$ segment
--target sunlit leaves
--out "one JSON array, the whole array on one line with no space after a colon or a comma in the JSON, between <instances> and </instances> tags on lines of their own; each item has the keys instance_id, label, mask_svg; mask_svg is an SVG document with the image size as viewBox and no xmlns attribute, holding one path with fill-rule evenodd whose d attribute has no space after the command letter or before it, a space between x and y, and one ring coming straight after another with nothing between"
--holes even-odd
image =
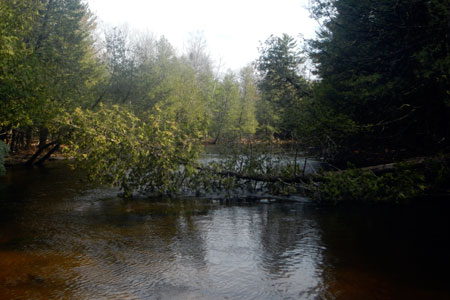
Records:
<instances>
[{"instance_id":1,"label":"sunlit leaves","mask_svg":"<svg viewBox=\"0 0 450 300\"><path fill-rule=\"evenodd\" d=\"M65 124L71 131L71 135L68 139L67 154L76 158L77 162L87 170L92 180L121 187L127 195L136 190L150 192L168 193L177 191L179 187L177 183L183 170L180 165L193 165L198 154L198 137L194 134L189 135L178 129L175 122L162 118L156 109L141 119L122 107L116 106L109 108L101 105L98 111L76 109L74 113L67 116ZM186 170L192 170L191 166Z\"/></svg>"},{"instance_id":2,"label":"sunlit leaves","mask_svg":"<svg viewBox=\"0 0 450 300\"><path fill-rule=\"evenodd\" d=\"M92 41L90 36L93 25L92 17L88 11L86 5L77 0L51 1L21 1L5 0L0 3L0 17L2 21L0 25L0 96L2 100L2 108L0 112L0 126L8 126L12 128L27 126L47 126L64 111L69 110L78 105L84 105L93 97L92 93L93 85L98 81L99 73L99 67L94 55Z\"/></svg>"}]
</instances>

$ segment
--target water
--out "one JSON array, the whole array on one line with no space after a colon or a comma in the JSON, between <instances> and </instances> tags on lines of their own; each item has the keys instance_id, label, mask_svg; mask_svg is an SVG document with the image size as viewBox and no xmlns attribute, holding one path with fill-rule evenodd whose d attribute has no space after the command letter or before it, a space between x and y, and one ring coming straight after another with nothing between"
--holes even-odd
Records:
<instances>
[{"instance_id":1,"label":"water","mask_svg":"<svg viewBox=\"0 0 450 300\"><path fill-rule=\"evenodd\" d=\"M82 174L71 171L65 163L54 163L42 169L29 170L18 168L9 170L8 177L0 180L0 299L450 299L449 273L450 261L448 205L440 206L422 204L414 207L366 207L326 208L304 203L223 203L206 199L140 199L125 201L116 197L117 191L85 184Z\"/></svg>"}]
</instances>

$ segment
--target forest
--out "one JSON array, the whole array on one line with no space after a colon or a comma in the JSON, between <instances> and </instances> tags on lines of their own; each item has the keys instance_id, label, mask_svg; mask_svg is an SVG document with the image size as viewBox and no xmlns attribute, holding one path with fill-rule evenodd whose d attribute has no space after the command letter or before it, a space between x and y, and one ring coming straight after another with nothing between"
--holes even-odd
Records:
<instances>
[{"instance_id":1,"label":"forest","mask_svg":"<svg viewBox=\"0 0 450 300\"><path fill-rule=\"evenodd\" d=\"M303 194L325 201L365 200L370 201L402 201L420 197L425 194L440 196L449 194L450 163L450 0L313 0L309 11L320 25L316 39L300 40L286 34L269 36L260 46L258 59L236 72L224 70L210 58L206 42L202 36L192 37L184 53L179 53L166 38L143 33L133 34L121 27L99 30L87 4L80 0L0 0L0 175L6 172L4 157L28 153L25 164L29 166L42 165L52 154L61 153L72 160L75 166L85 169L90 179L121 188L127 197L137 192L173 194L199 190L244 188L249 189L267 189L273 194ZM228 160L202 165L198 159L205 151L205 145L214 145L227 151ZM329 167L321 173L305 176L298 158L306 156L325 162ZM296 155L292 163L278 166L273 160L275 149L288 149Z\"/></svg>"}]
</instances>

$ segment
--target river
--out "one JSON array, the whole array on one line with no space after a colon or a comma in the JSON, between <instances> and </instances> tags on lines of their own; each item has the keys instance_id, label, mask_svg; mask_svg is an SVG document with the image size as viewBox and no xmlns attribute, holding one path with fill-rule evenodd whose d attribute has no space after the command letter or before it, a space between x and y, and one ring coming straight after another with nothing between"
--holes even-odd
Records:
<instances>
[{"instance_id":1,"label":"river","mask_svg":"<svg viewBox=\"0 0 450 300\"><path fill-rule=\"evenodd\" d=\"M143 198L124 200L117 197L114 189L97 187L84 182L83 174L71 170L65 162L54 162L45 167L31 170L18 167L10 168L6 177L0 179L0 299L259 299L450 299L449 269L450 265L450 236L449 205L432 203L407 206L367 206L325 207L310 203L292 203L224 202L202 198Z\"/></svg>"}]
</instances>

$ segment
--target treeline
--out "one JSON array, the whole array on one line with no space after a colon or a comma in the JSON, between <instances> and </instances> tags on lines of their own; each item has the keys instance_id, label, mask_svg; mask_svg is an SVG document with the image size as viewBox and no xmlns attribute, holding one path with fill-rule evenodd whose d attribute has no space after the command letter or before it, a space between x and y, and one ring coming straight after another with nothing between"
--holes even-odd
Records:
<instances>
[{"instance_id":1,"label":"treeline","mask_svg":"<svg viewBox=\"0 0 450 300\"><path fill-rule=\"evenodd\" d=\"M349 162L359 165L366 165L396 161L411 157L435 155L448 152L450 144L450 1L394 0L371 1L367 0L317 0L312 2L311 12L321 25L317 38L304 42L303 53L297 53L293 38L286 36L269 38L256 65L261 75L259 86L262 96L279 114L272 114L277 120L271 122L284 137L291 137L301 142L307 147L314 147L318 154L334 164L343 167ZM300 64L309 59L314 67L315 81L305 81L298 71Z\"/></svg>"},{"instance_id":2,"label":"treeline","mask_svg":"<svg viewBox=\"0 0 450 300\"><path fill-rule=\"evenodd\" d=\"M450 109L450 2L437 0L316 0L311 3L311 14L321 25L317 39L299 42L287 35L269 37L260 47L260 58L237 73L222 70L210 59L205 41L200 37L190 39L185 53L179 54L165 38L144 34L131 35L122 29L112 28L99 34L95 27L95 19L84 2L77 0L48 0L32 1L0 0L0 140L9 145L11 153L28 148L37 141L39 150L53 151L64 144L64 150L85 164L94 178L132 190L144 186L151 190L169 191L175 188L200 172L196 159L203 143L235 143L248 144L255 140L261 141L286 140L339 167L345 167L349 161L359 166L403 160L412 157L445 154L449 151ZM252 161L246 173L253 174L257 168Z\"/></svg>"},{"instance_id":3,"label":"treeline","mask_svg":"<svg viewBox=\"0 0 450 300\"><path fill-rule=\"evenodd\" d=\"M333 159L342 163L350 161L360 164L377 162L396 161L409 157L434 155L448 152L450 143L450 2L438 0L382 0L378 1L362 0L316 0L312 9L315 16L322 21L323 28L316 40L310 42L310 56L316 64L317 75L320 79L314 92L311 111L316 124L322 124L318 130L327 133L321 135L328 141Z\"/></svg>"},{"instance_id":4,"label":"treeline","mask_svg":"<svg viewBox=\"0 0 450 300\"><path fill-rule=\"evenodd\" d=\"M139 116L157 106L167 115L172 115L181 126L202 131L204 137L216 142L223 138L238 135L244 137L255 132L257 125L255 117L255 103L258 97L255 75L251 67L243 68L239 74L228 72L220 76L207 53L205 41L200 38L192 39L185 54L179 55L166 39L143 34L130 38L124 30L114 28L102 33L104 38L94 38L95 18L89 12L87 5L78 0L48 1L17 1L1 0L1 61L0 72L2 108L0 113L1 139L9 144L12 152L31 147L35 136L39 136L39 145L44 145L50 131L54 132L55 123L64 113L71 112L77 107L85 109L96 109L100 103L123 106Z\"/></svg>"}]
</instances>

